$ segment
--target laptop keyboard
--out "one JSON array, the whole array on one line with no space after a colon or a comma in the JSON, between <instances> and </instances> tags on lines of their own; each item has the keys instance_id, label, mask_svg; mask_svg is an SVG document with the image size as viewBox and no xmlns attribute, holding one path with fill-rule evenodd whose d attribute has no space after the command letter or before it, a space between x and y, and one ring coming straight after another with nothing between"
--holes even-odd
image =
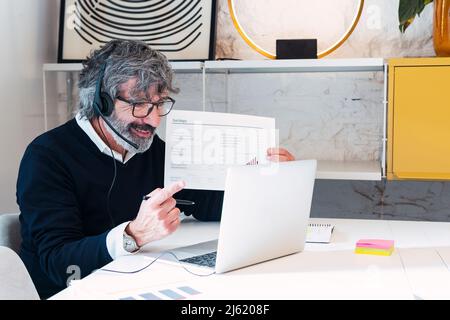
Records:
<instances>
[{"instance_id":1,"label":"laptop keyboard","mask_svg":"<svg viewBox=\"0 0 450 320\"><path fill-rule=\"evenodd\" d=\"M213 252L188 258L180 260L180 261L203 266L211 267L215 267L217 251Z\"/></svg>"}]
</instances>

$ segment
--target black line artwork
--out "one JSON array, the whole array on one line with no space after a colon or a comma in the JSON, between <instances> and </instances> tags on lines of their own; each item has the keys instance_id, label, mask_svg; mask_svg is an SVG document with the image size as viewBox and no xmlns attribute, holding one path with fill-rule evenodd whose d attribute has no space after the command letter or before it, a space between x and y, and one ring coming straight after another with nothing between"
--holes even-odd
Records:
<instances>
[{"instance_id":1,"label":"black line artwork","mask_svg":"<svg viewBox=\"0 0 450 320\"><path fill-rule=\"evenodd\" d=\"M59 62L70 62L83 59L88 55L90 50L101 46L113 39L130 39L143 41L165 54L171 60L201 60L212 59L213 51L215 14L216 0L78 0L62 0L60 33Z\"/></svg>"}]
</instances>

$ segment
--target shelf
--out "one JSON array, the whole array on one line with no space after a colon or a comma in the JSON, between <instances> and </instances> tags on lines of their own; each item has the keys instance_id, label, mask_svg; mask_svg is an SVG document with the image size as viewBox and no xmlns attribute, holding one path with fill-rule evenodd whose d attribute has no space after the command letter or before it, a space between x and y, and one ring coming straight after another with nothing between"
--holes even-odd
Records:
<instances>
[{"instance_id":1,"label":"shelf","mask_svg":"<svg viewBox=\"0 0 450 320\"><path fill-rule=\"evenodd\" d=\"M202 73L203 63L204 62L197 61L193 62L170 62L172 68L175 72L182 73L186 72L187 73ZM48 71L63 72L82 71L82 63L49 63L43 65L43 70L44 72Z\"/></svg>"},{"instance_id":2,"label":"shelf","mask_svg":"<svg viewBox=\"0 0 450 320\"><path fill-rule=\"evenodd\" d=\"M203 62L197 61L179 62L175 61L170 63L174 71L179 72L201 72L204 66L206 72L215 73L283 73L306 72L370 72L383 71L384 65L384 59L380 58L359 58L357 59L314 59L292 60L265 60L221 61L207 61ZM49 63L43 65L43 71L79 71L83 68L81 63Z\"/></svg>"},{"instance_id":3,"label":"shelf","mask_svg":"<svg viewBox=\"0 0 450 320\"><path fill-rule=\"evenodd\" d=\"M280 73L303 72L375 72L384 70L384 59L380 58L360 58L356 59L314 59L292 60L260 60L232 61L205 61L205 68L207 73Z\"/></svg>"},{"instance_id":4,"label":"shelf","mask_svg":"<svg viewBox=\"0 0 450 320\"><path fill-rule=\"evenodd\" d=\"M172 68L175 72L182 73L186 72L187 73L201 73L203 68L203 62L197 61L193 62L170 62Z\"/></svg>"},{"instance_id":5,"label":"shelf","mask_svg":"<svg viewBox=\"0 0 450 320\"><path fill-rule=\"evenodd\" d=\"M381 171L382 173L381 165L379 161L318 161L318 165L316 179L326 179L349 180L371 180L378 181L382 179Z\"/></svg>"},{"instance_id":6,"label":"shelf","mask_svg":"<svg viewBox=\"0 0 450 320\"><path fill-rule=\"evenodd\" d=\"M82 67L82 63L48 63L43 65L43 71L59 71L63 72L68 71L81 71Z\"/></svg>"}]
</instances>

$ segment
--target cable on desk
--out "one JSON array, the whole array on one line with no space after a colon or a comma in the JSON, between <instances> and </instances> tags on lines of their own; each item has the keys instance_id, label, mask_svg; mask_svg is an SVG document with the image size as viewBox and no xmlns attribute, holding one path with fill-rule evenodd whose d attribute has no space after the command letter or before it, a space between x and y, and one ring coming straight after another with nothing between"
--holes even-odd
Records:
<instances>
[{"instance_id":1,"label":"cable on desk","mask_svg":"<svg viewBox=\"0 0 450 320\"><path fill-rule=\"evenodd\" d=\"M186 268L180 260L173 252L167 251L162 253L155 259L147 265L137 270L131 271L122 271L102 268L98 270L109 272L124 274L134 274L144 270L145 269L149 267L159 259L166 254L169 254L173 256L177 261L182 268L189 273L194 275L197 276L203 277L210 276L216 273L215 271L209 274L198 274L191 271Z\"/></svg>"}]
</instances>

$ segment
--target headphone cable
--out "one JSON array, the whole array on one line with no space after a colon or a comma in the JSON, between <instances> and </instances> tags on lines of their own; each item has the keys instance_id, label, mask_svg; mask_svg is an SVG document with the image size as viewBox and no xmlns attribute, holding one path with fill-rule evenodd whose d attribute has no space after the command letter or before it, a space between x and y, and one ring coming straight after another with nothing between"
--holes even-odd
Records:
<instances>
[{"instance_id":1,"label":"headphone cable","mask_svg":"<svg viewBox=\"0 0 450 320\"><path fill-rule=\"evenodd\" d=\"M169 251L164 251L159 255L152 261L143 267L139 269L131 271L125 271L102 268L99 269L99 270L107 272L122 274L135 274L140 272L146 269L152 265L163 256L167 254L173 256L177 261L178 265L182 267L185 271L193 275L201 277L207 277L216 274L216 272L214 271L210 273L206 274L201 274L193 272L186 268L184 264L182 262L173 252Z\"/></svg>"},{"instance_id":2,"label":"headphone cable","mask_svg":"<svg viewBox=\"0 0 450 320\"><path fill-rule=\"evenodd\" d=\"M110 205L112 189L114 187L117 174L117 168L116 159L115 159L113 150L107 142L108 141L103 131L99 121L99 118L97 118L97 121L102 135L105 140L105 142L109 149L110 150L114 168L113 178L107 194L107 212L110 219L111 225L113 229L115 227L115 223L112 215Z\"/></svg>"},{"instance_id":3,"label":"headphone cable","mask_svg":"<svg viewBox=\"0 0 450 320\"><path fill-rule=\"evenodd\" d=\"M180 260L173 252L169 251L164 251L166 252L161 253L158 257L144 267L137 270L131 271L123 271L107 269L101 268L100 270L113 273L128 274L134 274L139 272L149 267L163 256L163 255L168 254L173 256L177 261L182 268L189 273L197 276L204 277L210 276L216 273L215 271L209 274L198 274L193 272L189 270L182 264ZM116 160L114 156L114 152L108 143L106 143L110 151L114 166L114 173L113 177L107 196L107 210L113 229L115 226L114 220L110 209L110 205L111 193L114 186L117 174L117 167ZM99 118L96 118L102 135L106 142L108 141L105 134L100 125Z\"/></svg>"}]
</instances>

